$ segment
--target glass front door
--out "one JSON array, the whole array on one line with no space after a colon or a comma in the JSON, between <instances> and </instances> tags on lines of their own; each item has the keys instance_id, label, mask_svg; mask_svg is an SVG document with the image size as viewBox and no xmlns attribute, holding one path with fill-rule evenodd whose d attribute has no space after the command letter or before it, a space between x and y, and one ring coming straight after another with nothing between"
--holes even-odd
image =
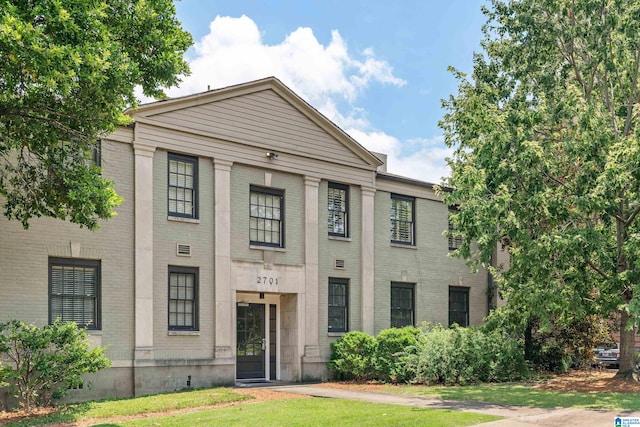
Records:
<instances>
[{"instance_id":1,"label":"glass front door","mask_svg":"<svg viewBox=\"0 0 640 427\"><path fill-rule=\"evenodd\" d=\"M266 350L265 327L265 304L237 303L237 346L236 350L237 360L237 371L236 375L237 379L265 379L265 356Z\"/></svg>"}]
</instances>

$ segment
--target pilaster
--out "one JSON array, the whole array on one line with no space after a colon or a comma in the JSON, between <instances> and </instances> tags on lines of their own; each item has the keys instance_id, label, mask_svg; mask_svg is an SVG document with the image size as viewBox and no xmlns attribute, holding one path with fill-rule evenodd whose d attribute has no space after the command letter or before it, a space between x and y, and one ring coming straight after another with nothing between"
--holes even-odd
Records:
<instances>
[{"instance_id":1,"label":"pilaster","mask_svg":"<svg viewBox=\"0 0 640 427\"><path fill-rule=\"evenodd\" d=\"M215 358L233 358L233 353L232 345L233 339L232 333L235 328L234 297L231 282L231 169L233 162L214 158L214 196L215 200L214 209L215 222L214 229L214 245L215 253L214 257L215 273Z\"/></svg>"},{"instance_id":2,"label":"pilaster","mask_svg":"<svg viewBox=\"0 0 640 427\"><path fill-rule=\"evenodd\" d=\"M363 332L374 335L374 290L375 278L374 239L374 204L375 188L361 187L362 207L362 216L361 251L362 255L361 268L361 298L362 328Z\"/></svg>"},{"instance_id":3,"label":"pilaster","mask_svg":"<svg viewBox=\"0 0 640 427\"><path fill-rule=\"evenodd\" d=\"M134 203L135 213L135 271L134 275L135 281L135 359L153 359L153 353L153 158L155 147L142 144L134 143L134 159L135 199Z\"/></svg>"},{"instance_id":4,"label":"pilaster","mask_svg":"<svg viewBox=\"0 0 640 427\"><path fill-rule=\"evenodd\" d=\"M305 341L304 352L305 359L310 358L316 358L320 356L319 347L318 292L319 283L319 221L318 217L319 199L319 187L320 179L315 177L304 176L305 192L305 298L305 323L303 328Z\"/></svg>"}]
</instances>

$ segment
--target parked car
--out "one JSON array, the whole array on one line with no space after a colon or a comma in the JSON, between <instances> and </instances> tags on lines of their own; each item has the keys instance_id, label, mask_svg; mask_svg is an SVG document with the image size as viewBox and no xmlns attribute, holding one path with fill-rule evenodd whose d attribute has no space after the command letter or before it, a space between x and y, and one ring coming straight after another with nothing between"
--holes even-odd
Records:
<instances>
[{"instance_id":1,"label":"parked car","mask_svg":"<svg viewBox=\"0 0 640 427\"><path fill-rule=\"evenodd\" d=\"M599 347L594 350L594 354L596 357L595 363L598 365L608 367L618 367L619 363L620 353L619 344L616 344L616 347Z\"/></svg>"}]
</instances>

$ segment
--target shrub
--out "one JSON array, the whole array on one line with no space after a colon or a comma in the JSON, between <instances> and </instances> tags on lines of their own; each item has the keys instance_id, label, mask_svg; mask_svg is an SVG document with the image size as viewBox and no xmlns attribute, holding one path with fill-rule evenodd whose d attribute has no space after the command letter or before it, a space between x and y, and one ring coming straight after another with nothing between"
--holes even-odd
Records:
<instances>
[{"instance_id":1,"label":"shrub","mask_svg":"<svg viewBox=\"0 0 640 427\"><path fill-rule=\"evenodd\" d=\"M414 378L415 374L414 368L415 364L414 360L417 353L417 340L420 330L412 326L408 326L403 328L392 328L381 331L376 338L377 344L375 357L376 373L377 378L385 381L400 382L409 382Z\"/></svg>"},{"instance_id":2,"label":"shrub","mask_svg":"<svg viewBox=\"0 0 640 427\"><path fill-rule=\"evenodd\" d=\"M62 397L69 387L76 387L82 383L81 376L86 373L93 373L110 366L110 362L104 355L104 348L90 348L87 332L72 322L65 323L58 321L51 325L38 327L14 319L0 325L0 385L7 387L25 410L29 412L34 405L50 404L52 399Z\"/></svg>"},{"instance_id":3,"label":"shrub","mask_svg":"<svg viewBox=\"0 0 640 427\"><path fill-rule=\"evenodd\" d=\"M418 340L418 351L415 361L416 381L425 383L458 384L512 380L521 378L527 374L527 370L521 346L517 342L510 340L497 331L486 333L479 329L472 327L466 328L454 327L447 329L438 326L423 330Z\"/></svg>"},{"instance_id":4,"label":"shrub","mask_svg":"<svg viewBox=\"0 0 640 427\"><path fill-rule=\"evenodd\" d=\"M352 331L345 334L335 342L331 344L331 357L328 365L329 369L335 373L338 379L353 379L361 381L374 378L375 369L374 360L377 344L375 338L363 332L357 331Z\"/></svg>"}]
</instances>

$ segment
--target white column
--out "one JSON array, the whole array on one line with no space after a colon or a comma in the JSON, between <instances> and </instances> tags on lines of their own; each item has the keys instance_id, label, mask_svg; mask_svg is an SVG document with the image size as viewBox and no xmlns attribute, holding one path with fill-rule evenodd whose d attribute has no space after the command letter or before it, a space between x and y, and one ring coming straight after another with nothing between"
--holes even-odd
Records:
<instances>
[{"instance_id":1,"label":"white column","mask_svg":"<svg viewBox=\"0 0 640 427\"><path fill-rule=\"evenodd\" d=\"M215 358L233 358L232 344L233 340L232 333L235 328L234 321L233 293L231 281L231 170L232 162L218 159L214 159L214 194L215 198L214 211L215 220L214 241L215 257L214 261L215 267Z\"/></svg>"},{"instance_id":2,"label":"white column","mask_svg":"<svg viewBox=\"0 0 640 427\"><path fill-rule=\"evenodd\" d=\"M134 203L135 213L135 329L135 359L153 359L153 156L155 147L134 143L135 184L135 199Z\"/></svg>"},{"instance_id":3,"label":"white column","mask_svg":"<svg viewBox=\"0 0 640 427\"><path fill-rule=\"evenodd\" d=\"M303 328L305 341L304 354L305 358L312 357L319 357L319 325L318 316L319 256L318 252L319 244L319 230L318 207L319 188L320 178L305 176L304 180L305 186L305 293L304 301L305 313L305 323Z\"/></svg>"},{"instance_id":4,"label":"white column","mask_svg":"<svg viewBox=\"0 0 640 427\"><path fill-rule=\"evenodd\" d=\"M361 309L362 315L362 330L370 335L374 335L374 285L375 281L374 262L374 202L375 188L361 187L362 203L362 216L361 251L362 255L361 268L361 285L362 305Z\"/></svg>"}]
</instances>

